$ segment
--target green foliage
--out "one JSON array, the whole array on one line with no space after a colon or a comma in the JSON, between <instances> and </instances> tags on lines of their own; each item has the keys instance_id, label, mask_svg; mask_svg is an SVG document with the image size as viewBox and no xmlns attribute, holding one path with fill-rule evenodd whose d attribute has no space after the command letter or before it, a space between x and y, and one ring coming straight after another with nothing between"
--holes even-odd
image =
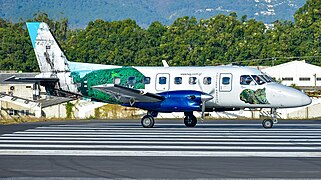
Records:
<instances>
[{"instance_id":1,"label":"green foliage","mask_svg":"<svg viewBox=\"0 0 321 180\"><path fill-rule=\"evenodd\" d=\"M73 114L74 116L73 112L74 114L73 109L75 106L76 105L70 102L67 102L66 105L66 117L70 119L70 117L71 119Z\"/></svg>"},{"instance_id":2,"label":"green foliage","mask_svg":"<svg viewBox=\"0 0 321 180\"><path fill-rule=\"evenodd\" d=\"M167 60L170 66L196 66L226 64L234 62L244 65L275 65L292 60L285 57L321 56L321 25L320 0L308 0L306 4L295 13L295 22L287 21L274 21L274 29L267 29L263 22L249 19L244 14L240 19L235 12L228 15L221 14L207 19L198 19L186 16L176 19L171 26L166 26L156 20L146 29L141 28L134 20L130 19L109 22L99 19L89 22L85 29L68 30L68 19L62 19L58 21L51 20L46 13L36 14L32 21L43 21L48 23L70 61L129 66L149 66L162 65L161 60ZM0 18L0 69L23 71L38 71L36 60L28 34L24 23L12 23ZM314 64L321 65L321 58L304 58ZM253 59L267 59L253 61Z\"/></svg>"},{"instance_id":3,"label":"green foliage","mask_svg":"<svg viewBox=\"0 0 321 180\"><path fill-rule=\"evenodd\" d=\"M25 23L12 23L0 18L0 70L11 70L22 71L26 72L39 71L38 66L35 55L29 36ZM68 20L63 18L61 21L54 21L49 19L46 13L35 14L34 19L26 21L42 21L48 23L53 33L59 42L63 45L66 39L67 32L67 28Z\"/></svg>"}]
</instances>

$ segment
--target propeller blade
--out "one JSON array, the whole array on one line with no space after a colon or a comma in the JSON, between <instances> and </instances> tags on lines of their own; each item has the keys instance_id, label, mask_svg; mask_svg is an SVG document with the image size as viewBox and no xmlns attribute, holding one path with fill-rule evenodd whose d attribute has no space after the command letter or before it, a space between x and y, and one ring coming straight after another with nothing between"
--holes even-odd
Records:
<instances>
[{"instance_id":1,"label":"propeller blade","mask_svg":"<svg viewBox=\"0 0 321 180\"><path fill-rule=\"evenodd\" d=\"M201 95L202 107L201 119L203 120L204 119L204 115L206 108L206 102L214 98L213 97L213 96L209 94L208 94L205 93Z\"/></svg>"},{"instance_id":2,"label":"propeller blade","mask_svg":"<svg viewBox=\"0 0 321 180\"><path fill-rule=\"evenodd\" d=\"M202 106L201 119L204 120L204 115L206 107L205 103L206 105L206 101L202 101Z\"/></svg>"}]
</instances>

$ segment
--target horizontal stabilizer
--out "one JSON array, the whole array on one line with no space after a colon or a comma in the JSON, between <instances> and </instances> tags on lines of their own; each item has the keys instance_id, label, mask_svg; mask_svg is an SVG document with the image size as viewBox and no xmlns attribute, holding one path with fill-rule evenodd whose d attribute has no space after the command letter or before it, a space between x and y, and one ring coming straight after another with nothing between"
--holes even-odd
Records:
<instances>
[{"instance_id":1,"label":"horizontal stabilizer","mask_svg":"<svg viewBox=\"0 0 321 180\"><path fill-rule=\"evenodd\" d=\"M11 76L10 78L6 79L5 80L5 81L10 82L17 82L34 83L54 83L59 81L59 78L43 78L27 77L19 77Z\"/></svg>"},{"instance_id":2,"label":"horizontal stabilizer","mask_svg":"<svg viewBox=\"0 0 321 180\"><path fill-rule=\"evenodd\" d=\"M146 92L146 94L144 91L126 87L114 84L102 84L104 85L99 85L91 87L102 92L113 96L118 100L123 103L128 103L133 104L136 102L159 102L164 100L164 97L157 94L150 93Z\"/></svg>"}]
</instances>

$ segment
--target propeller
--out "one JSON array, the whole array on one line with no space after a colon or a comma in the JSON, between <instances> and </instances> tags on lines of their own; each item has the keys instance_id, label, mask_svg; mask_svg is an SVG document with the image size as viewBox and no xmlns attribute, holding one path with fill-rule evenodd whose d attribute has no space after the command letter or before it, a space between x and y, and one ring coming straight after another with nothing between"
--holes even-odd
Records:
<instances>
[{"instance_id":1,"label":"propeller","mask_svg":"<svg viewBox=\"0 0 321 180\"><path fill-rule=\"evenodd\" d=\"M211 94L213 94L215 90L214 85L213 87L209 93L205 93L203 90L203 87L201 83L201 78L198 78L198 85L200 89L203 93L201 96L202 106L202 110L201 108L202 112L201 115L201 119L204 120L204 115L206 108L206 102L214 98Z\"/></svg>"},{"instance_id":2,"label":"propeller","mask_svg":"<svg viewBox=\"0 0 321 180\"><path fill-rule=\"evenodd\" d=\"M204 119L204 115L206 108L206 102L214 98L213 97L213 96L209 94L205 93L204 93L202 94L201 95L202 109L200 110L202 110L201 114L201 118L202 120Z\"/></svg>"}]
</instances>

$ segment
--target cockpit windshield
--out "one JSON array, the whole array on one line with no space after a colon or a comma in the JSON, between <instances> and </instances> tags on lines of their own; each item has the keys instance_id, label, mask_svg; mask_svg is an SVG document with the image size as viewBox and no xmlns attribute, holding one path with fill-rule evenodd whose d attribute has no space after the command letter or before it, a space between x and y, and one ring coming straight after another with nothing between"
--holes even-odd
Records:
<instances>
[{"instance_id":1,"label":"cockpit windshield","mask_svg":"<svg viewBox=\"0 0 321 180\"><path fill-rule=\"evenodd\" d=\"M244 75L240 76L240 84L243 85L261 85L267 83L273 82L273 79L270 77L264 74L265 75Z\"/></svg>"},{"instance_id":2,"label":"cockpit windshield","mask_svg":"<svg viewBox=\"0 0 321 180\"><path fill-rule=\"evenodd\" d=\"M265 74L264 75L260 75L265 79L266 82L275 82L275 80L271 77Z\"/></svg>"},{"instance_id":3,"label":"cockpit windshield","mask_svg":"<svg viewBox=\"0 0 321 180\"><path fill-rule=\"evenodd\" d=\"M256 84L261 85L265 83L266 83L262 77L261 75L261 78L259 74L259 76L255 75L251 75L254 80L255 80Z\"/></svg>"}]
</instances>

